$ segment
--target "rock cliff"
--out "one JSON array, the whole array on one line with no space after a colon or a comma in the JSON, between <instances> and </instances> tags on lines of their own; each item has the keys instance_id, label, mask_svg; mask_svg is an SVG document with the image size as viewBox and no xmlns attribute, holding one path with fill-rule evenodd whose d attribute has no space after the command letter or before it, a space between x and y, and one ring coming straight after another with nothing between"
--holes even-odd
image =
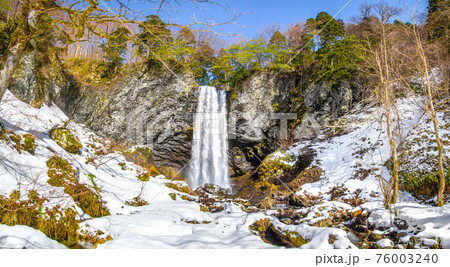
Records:
<instances>
[{"instance_id":1,"label":"rock cliff","mask_svg":"<svg viewBox=\"0 0 450 267\"><path fill-rule=\"evenodd\" d=\"M193 79L186 75L180 74L176 76L167 74L160 74L149 72L135 74L109 90L98 90L94 88L85 88L79 101L71 112L73 118L78 122L84 123L93 130L111 138L134 145L146 145L152 148L156 165L161 165L181 168L190 159L192 134L193 116L196 100Z\"/></svg>"},{"instance_id":2,"label":"rock cliff","mask_svg":"<svg viewBox=\"0 0 450 267\"><path fill-rule=\"evenodd\" d=\"M181 168L190 160L191 152L193 121L197 100L195 80L187 74L174 74L143 70L137 71L112 86L89 86L81 87L65 69L57 58L48 57L47 61L54 62L45 66L38 66L36 59L39 55L35 52L31 52L22 57L20 67L15 72L9 90L20 99L37 106L41 103L55 103L74 121L85 124L91 129L102 135L130 145L146 145L152 148L155 164ZM273 152L281 143L284 135L280 130L286 124L293 136L288 135L290 141L313 135L317 128L349 110L352 104L352 89L345 81L338 88L325 84L312 84L306 88L302 88L299 76L289 73L256 72L229 92L229 126L230 142L229 159L231 177L240 176L255 169L267 155Z\"/></svg>"},{"instance_id":3,"label":"rock cliff","mask_svg":"<svg viewBox=\"0 0 450 267\"><path fill-rule=\"evenodd\" d=\"M346 81L335 87L325 83L312 84L305 89L301 87L300 78L292 73L281 73L259 72L252 75L238 87L233 89L230 104L230 165L233 169L232 176L238 176L255 169L268 154L272 152L283 142L289 142L312 136L326 123L349 111L352 105L353 97L352 89ZM283 128L287 131L282 132Z\"/></svg>"}]
</instances>

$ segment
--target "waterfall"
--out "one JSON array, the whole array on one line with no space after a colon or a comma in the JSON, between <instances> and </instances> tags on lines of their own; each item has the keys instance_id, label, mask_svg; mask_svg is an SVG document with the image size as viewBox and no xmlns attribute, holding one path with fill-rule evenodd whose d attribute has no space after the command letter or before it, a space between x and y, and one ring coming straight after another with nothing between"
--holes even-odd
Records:
<instances>
[{"instance_id":1,"label":"waterfall","mask_svg":"<svg viewBox=\"0 0 450 267\"><path fill-rule=\"evenodd\" d=\"M226 92L216 90L216 88L208 86L199 86L197 111L195 115L192 152L190 165L189 176L190 181L193 188L209 183L218 185L224 188L229 188L228 167L228 142L226 96Z\"/></svg>"}]
</instances>

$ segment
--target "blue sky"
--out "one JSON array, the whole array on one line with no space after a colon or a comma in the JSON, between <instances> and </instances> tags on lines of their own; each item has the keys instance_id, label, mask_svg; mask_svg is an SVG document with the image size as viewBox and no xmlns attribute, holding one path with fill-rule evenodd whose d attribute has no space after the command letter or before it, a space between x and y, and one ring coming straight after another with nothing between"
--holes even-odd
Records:
<instances>
[{"instance_id":1,"label":"blue sky","mask_svg":"<svg viewBox=\"0 0 450 267\"><path fill-rule=\"evenodd\" d=\"M182 7L173 6L173 9L160 14L164 21L170 19L178 23L185 24L192 23L194 14L199 21L206 21L211 18L218 23L228 20L233 17L232 7L239 13L243 14L235 21L242 27L238 27L231 24L215 28L215 31L226 34L232 32L239 34L246 38L254 37L267 25L274 23L279 24L284 30L288 24L303 21L311 17L315 17L319 12L324 11L328 13L332 16L336 15L343 6L348 5L335 17L346 22L353 16L358 15L358 7L363 3L372 2L376 4L377 0L274 0L217 0L222 6L210 4L187 4L184 1ZM407 6L414 7L418 1L419 10L424 11L427 4L427 0L402 0ZM147 14L153 14L156 10L146 9L149 6L144 4L133 6L133 8L140 10ZM393 4L398 3L398 0L387 1Z\"/></svg>"}]
</instances>

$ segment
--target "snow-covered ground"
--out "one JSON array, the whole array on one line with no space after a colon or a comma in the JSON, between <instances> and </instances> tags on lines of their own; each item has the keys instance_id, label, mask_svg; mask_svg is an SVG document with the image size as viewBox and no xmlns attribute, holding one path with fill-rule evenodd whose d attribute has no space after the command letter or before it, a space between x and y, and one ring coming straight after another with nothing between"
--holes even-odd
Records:
<instances>
[{"instance_id":1,"label":"snow-covered ground","mask_svg":"<svg viewBox=\"0 0 450 267\"><path fill-rule=\"evenodd\" d=\"M58 204L76 209L81 219L85 219L80 228L94 233L99 230L112 237L112 240L97 247L102 248L273 248L251 232L247 226L263 216L261 213L247 215L237 204L227 203L227 208L219 213L209 213L201 211L199 203L182 200L179 196L184 194L165 186L169 181L162 176L152 177L147 183L136 178L143 170L138 166L125 160L124 156L118 153L113 153L100 157L95 156L94 149L87 144L94 144L98 148L103 146L98 137L81 125L70 122L68 127L80 140L83 146L81 155L70 154L48 137L47 133L55 125L61 126L68 118L55 106L44 106L39 109L33 108L15 98L11 93L7 92L0 106L0 116L7 129L21 135L31 132L36 138L35 156L23 151L20 155L15 148L10 146L5 141L0 141L0 195L8 196L13 190L20 190L22 196L27 196L29 190L35 190L39 195L47 198L45 205L50 206ZM56 154L66 159L79 171L78 178L81 183L93 186L88 174L96 175L94 180L111 215L100 218L92 219L80 209L76 205L70 196L65 193L62 188L54 187L48 184L47 168L46 161ZM49 247L47 239L44 235L29 234L29 228L25 226L23 235L19 233L22 228L12 231L1 224L0 239L4 248L15 248L22 243L13 240L28 237L38 247L44 248ZM138 196L150 204L145 206L137 207L124 204ZM88 157L95 158L95 164L86 163ZM173 200L169 193L178 193L177 199ZM201 224L188 223L193 221Z\"/></svg>"},{"instance_id":2,"label":"snow-covered ground","mask_svg":"<svg viewBox=\"0 0 450 267\"><path fill-rule=\"evenodd\" d=\"M385 164L390 157L390 148L384 122L380 124L381 111L374 107L358 107L349 115L343 118L342 125L348 133L328 139L324 136L319 136L318 140L297 143L287 151L295 158L300 154L303 148L307 147L313 149L317 154L313 164L321 167L324 171L320 181L304 185L302 189L312 194L316 195L320 193L329 198L329 189L343 184L351 192L361 190L360 196L369 202L360 206L371 213L369 221L377 226L398 230L392 223L395 218L404 220L409 224L408 234L403 238L406 242L411 236L413 232L420 232L415 236L423 239L440 237L442 248L450 248L450 207L448 203L442 207L419 204L417 200L407 192L400 192L397 204L393 205L391 212L384 209L380 192L379 176L389 180L390 174ZM397 100L397 106L398 118L400 118L400 133L396 140L397 144L409 140L423 140L410 149L411 152L419 152L415 162L423 162L414 164L415 169L428 164L423 161L424 156L420 149L424 147L429 148L435 146L433 142L423 139L423 133L427 132L432 141L435 132L431 133L432 123L421 107L423 99L411 98ZM445 126L450 120L442 112L437 115L443 127L438 131L443 140L449 140L450 130ZM361 180L355 177L360 169L371 170L367 177ZM444 153L450 158L450 150L448 143L444 147ZM438 154L433 149L431 154ZM383 246L387 243L382 241Z\"/></svg>"},{"instance_id":3,"label":"snow-covered ground","mask_svg":"<svg viewBox=\"0 0 450 267\"><path fill-rule=\"evenodd\" d=\"M0 139L0 195L7 196L14 190L20 190L23 199L31 189L47 199L45 206L61 205L75 209L82 221L80 230L95 234L100 230L103 237L109 236L113 238L96 248L275 248L253 233L248 227L259 219L269 218L277 229L296 233L310 241L301 248L355 248L348 233L341 229L313 226L314 222L327 217L330 209L352 210L363 209L371 212L370 221L378 226L392 227L393 215L382 208L381 196L373 193L379 191L378 174L388 178L389 173L384 164L389 158L390 152L386 134L379 121L379 111L374 108L361 108L345 118L344 127L348 133L330 138L320 137L316 140L297 143L287 151L294 159L306 147L313 149L317 154L313 163L325 171L319 182L304 185L300 194L305 190L312 194L320 193L325 196L325 202L304 211L309 212L304 219L305 223L297 225L288 225L281 222L273 215L275 211L248 213L243 211L241 205L231 201L224 201L225 210L216 213L202 212L198 202L185 200L180 197L186 194L164 186L170 181L163 176L151 177L147 183L137 178L143 169L125 159L122 154L113 151L100 155L94 151L108 147L108 142L88 130L85 126L71 122L67 126L81 141L83 148L80 155L70 154L48 137L48 131L55 126L61 126L68 118L55 106L44 106L37 110L16 99L11 93L7 92L0 105L0 117L7 129L20 135L28 133L36 136L35 156L25 152L20 153L10 144ZM419 232L416 236L427 242L433 242L432 237L440 237L442 247L450 248L450 209L448 204L440 208L422 204L409 194L403 191L395 208L399 217L408 222L411 228L404 238L409 238L412 232ZM46 163L55 154L69 161L77 171L79 182L92 188L97 187L111 215L99 218L92 218L83 212L62 188L49 185ZM0 248L59 248L64 246L47 238L39 231L23 226L10 227L0 224ZM399 100L398 108L401 112L403 135L409 138L416 137L409 131L417 126L428 127L430 122L423 122L423 112L416 103L418 99ZM329 199L328 192L333 186L344 184L350 192L361 190L360 196L369 202L357 208ZM138 207L125 204L138 196L150 204ZM358 169L374 170L364 179L353 179ZM378 246L390 246L389 240L380 240ZM331 236L335 236L336 242L329 242ZM446 129L441 134L449 134ZM177 181L181 186L185 182Z\"/></svg>"},{"instance_id":4,"label":"snow-covered ground","mask_svg":"<svg viewBox=\"0 0 450 267\"><path fill-rule=\"evenodd\" d=\"M0 249L7 249L5 248L14 249L63 249L67 247L47 237L41 232L32 228L26 226L18 225L12 226L0 225Z\"/></svg>"}]
</instances>

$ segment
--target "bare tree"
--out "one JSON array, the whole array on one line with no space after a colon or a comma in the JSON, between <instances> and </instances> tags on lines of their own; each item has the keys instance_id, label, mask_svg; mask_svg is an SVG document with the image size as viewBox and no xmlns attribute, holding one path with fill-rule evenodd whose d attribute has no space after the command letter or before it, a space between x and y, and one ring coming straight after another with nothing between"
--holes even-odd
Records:
<instances>
[{"instance_id":1,"label":"bare tree","mask_svg":"<svg viewBox=\"0 0 450 267\"><path fill-rule=\"evenodd\" d=\"M266 26L261 30L260 30L258 34L257 33L258 38L261 38L264 42L268 44L270 40L275 32L280 31L281 28L280 25L276 24L277 23L273 23Z\"/></svg>"},{"instance_id":2,"label":"bare tree","mask_svg":"<svg viewBox=\"0 0 450 267\"><path fill-rule=\"evenodd\" d=\"M31 0L14 0L13 9L7 17L12 17L18 21L20 26L16 32L17 38L11 41L10 48L8 52L1 61L3 67L0 71L0 100L2 99L15 69L22 55L32 40L46 32L52 32L66 39L65 45L77 43L72 49L74 54L78 57L82 56L87 57L88 52L81 53L85 50L89 50L90 45L90 41L88 37L96 36L101 39L107 38L110 31L110 26L116 27L121 24L132 32L131 28L131 24L140 24L135 13L119 0L105 0L101 2L94 0L64 0L60 1L54 0L47 1ZM195 31L213 32L212 27L223 25L229 23L233 23L240 14L234 13L233 17L227 21L218 23L212 20L205 22L195 21L185 27L190 27L196 25L202 26L202 29L196 29ZM175 5L180 6L185 3L177 0L143 0L156 7L160 11L166 8L170 9ZM190 0L185 2L217 4L211 0ZM181 26L178 24L169 22L166 26L170 27ZM163 59L157 58L162 62L165 67L169 69ZM139 39L132 35L135 42L139 42ZM112 13L112 6L116 7ZM150 28L149 33L153 34Z\"/></svg>"},{"instance_id":3,"label":"bare tree","mask_svg":"<svg viewBox=\"0 0 450 267\"><path fill-rule=\"evenodd\" d=\"M438 201L438 206L444 206L444 201L443 196L445 189L444 153L442 140L439 134L439 127L440 123L437 116L436 105L436 96L439 95L439 82L434 81L434 77L432 77L431 67L428 58L428 53L426 51L426 45L423 39L423 36L418 25L419 21L416 10L408 11L404 9L402 10L408 15L412 25L401 24L412 42L413 42L415 47L414 54L409 56L418 58L414 62L413 66L415 66L417 76L418 73L423 79L423 85L426 95L426 102L424 106L426 111L432 122L435 139L438 153L438 172L439 178ZM411 84L407 81L405 81L406 84Z\"/></svg>"},{"instance_id":4,"label":"bare tree","mask_svg":"<svg viewBox=\"0 0 450 267\"><path fill-rule=\"evenodd\" d=\"M366 17L365 14L370 14L370 10L364 7L363 17L361 21L361 34L363 39L366 44L366 69L368 73L372 78L375 88L375 99L379 101L383 109L383 113L380 119L385 122L392 158L392 175L387 184L380 180L380 184L384 195L384 204L386 208L397 202L399 187L399 179L398 172L399 166L397 145L394 134L395 122L396 118L395 113L396 109L395 104L395 83L393 75L394 62L392 53L394 49L394 45L391 26L389 22L393 15L398 13L397 9L382 3L370 7L375 11L376 17Z\"/></svg>"}]
</instances>

